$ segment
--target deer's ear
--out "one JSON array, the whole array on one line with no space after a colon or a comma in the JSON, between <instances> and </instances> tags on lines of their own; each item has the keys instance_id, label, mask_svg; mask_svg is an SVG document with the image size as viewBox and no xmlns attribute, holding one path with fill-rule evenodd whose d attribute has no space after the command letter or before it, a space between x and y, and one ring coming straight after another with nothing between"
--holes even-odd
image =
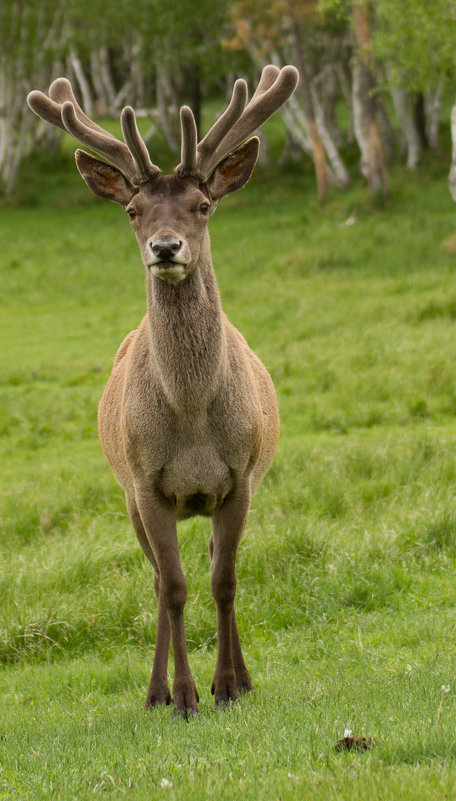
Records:
<instances>
[{"instance_id":1,"label":"deer's ear","mask_svg":"<svg viewBox=\"0 0 456 801\"><path fill-rule=\"evenodd\" d=\"M260 142L258 137L252 137L218 164L208 180L207 184L211 197L214 201L218 201L225 195L233 192L244 187L248 181L253 171L258 157Z\"/></svg>"},{"instance_id":2,"label":"deer's ear","mask_svg":"<svg viewBox=\"0 0 456 801\"><path fill-rule=\"evenodd\" d=\"M75 155L77 167L82 177L90 189L98 196L112 200L124 206L128 205L137 188L117 169L108 164L97 159L84 151L77 149Z\"/></svg>"}]
</instances>

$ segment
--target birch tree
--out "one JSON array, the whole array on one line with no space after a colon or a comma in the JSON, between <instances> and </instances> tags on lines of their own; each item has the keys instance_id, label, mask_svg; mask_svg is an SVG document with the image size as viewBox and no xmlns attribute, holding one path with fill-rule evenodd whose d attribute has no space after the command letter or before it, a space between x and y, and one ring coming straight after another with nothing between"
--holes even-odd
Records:
<instances>
[{"instance_id":1,"label":"birch tree","mask_svg":"<svg viewBox=\"0 0 456 801\"><path fill-rule=\"evenodd\" d=\"M409 168L417 168L424 146L439 152L439 122L444 91L454 86L456 104L456 61L453 54L456 37L456 0L329 0L198 0L136 0L133 14L130 0L4 0L0 5L0 193L11 192L21 160L35 147L49 143L54 146L59 134L38 121L24 104L27 91L36 87L45 89L57 75L68 75L84 108L91 114L118 116L120 108L130 102L142 116L151 116L148 135L160 127L171 150L179 149L178 108L186 102L192 106L199 126L205 99L222 95L227 76L241 75L253 79L266 62L297 64L301 78L299 89L282 111L287 131L287 152L313 161L319 198L324 198L330 185L346 186L350 179L343 155L344 144L356 140L360 150L361 171L375 193L385 194L387 185L384 149L389 159L400 135ZM383 99L390 91L396 118L394 129ZM456 185L456 144L451 180ZM344 126L339 124L341 105L345 105ZM456 141L456 109L453 116Z\"/></svg>"},{"instance_id":2,"label":"birch tree","mask_svg":"<svg viewBox=\"0 0 456 801\"><path fill-rule=\"evenodd\" d=\"M331 126L327 124L324 95L321 91L321 74L325 70L324 55L331 38L326 35L323 20L318 10L316 0L245 0L241 0L232 6L232 18L237 34L227 43L228 47L242 49L249 53L252 60L259 68L271 61L281 67L286 62L294 62L301 74L297 92L282 111L290 140L312 158L315 169L318 196L323 201L331 184L346 186L350 180Z\"/></svg>"},{"instance_id":3,"label":"birch tree","mask_svg":"<svg viewBox=\"0 0 456 801\"><path fill-rule=\"evenodd\" d=\"M388 190L388 183L383 146L379 131L378 118L378 104L376 91L375 68L370 12L366 0L357 0L352 3L352 16L355 47L356 68L358 72L360 108L361 117L360 126L362 130L362 142L360 146L363 157L364 167L370 190L376 196L384 197Z\"/></svg>"},{"instance_id":4,"label":"birch tree","mask_svg":"<svg viewBox=\"0 0 456 801\"><path fill-rule=\"evenodd\" d=\"M32 79L42 81L45 85L61 58L61 50L53 44L62 40L64 18L63 0L59 3L43 0L39 4L22 0L0 4L0 194L7 194L12 190L22 158L32 150L37 141L46 137L55 137L41 126L37 126L25 103L25 97L31 86Z\"/></svg>"},{"instance_id":5,"label":"birch tree","mask_svg":"<svg viewBox=\"0 0 456 801\"><path fill-rule=\"evenodd\" d=\"M129 0L36 0L5 0L0 6L0 181L0 193L12 191L20 162L39 142L59 136L37 120L27 107L25 97L32 88L46 89L54 78L63 74L71 78L83 105L89 113L117 116L119 108L129 102L145 110L159 105L161 123L171 147L177 148L178 107L185 102L191 102L199 121L203 89L210 91L228 70L228 55L221 45L227 18L228 0L199 0L198 5L188 0L136 0L133 13Z\"/></svg>"},{"instance_id":6,"label":"birch tree","mask_svg":"<svg viewBox=\"0 0 456 801\"><path fill-rule=\"evenodd\" d=\"M376 0L377 28L375 47L377 56L389 65L389 76L392 83L403 88L409 93L415 93L420 100L424 124L425 143L438 152L439 147L438 134L443 85L450 87L454 97L454 104L451 116L451 128L453 144L452 159L449 181L451 193L456 201L456 61L454 55L454 44L456 40L456 0L396 0Z\"/></svg>"}]
</instances>

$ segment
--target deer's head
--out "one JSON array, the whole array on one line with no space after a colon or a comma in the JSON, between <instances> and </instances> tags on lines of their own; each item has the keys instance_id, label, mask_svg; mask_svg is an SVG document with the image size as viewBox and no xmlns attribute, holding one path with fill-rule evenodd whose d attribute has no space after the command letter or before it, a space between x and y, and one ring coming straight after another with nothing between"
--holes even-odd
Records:
<instances>
[{"instance_id":1,"label":"deer's head","mask_svg":"<svg viewBox=\"0 0 456 801\"><path fill-rule=\"evenodd\" d=\"M107 161L102 161L81 150L76 150L76 163L83 178L94 193L122 205L130 219L145 265L157 278L173 283L183 280L194 270L202 251L208 247L207 221L222 197L243 187L248 181L256 163L259 149L258 137L247 138L288 99L297 85L298 73L292 65L281 69L269 64L264 70L252 99L247 104L247 86L244 80L235 81L230 104L198 144L193 112L185 105L180 114L182 135L181 162L172 175L163 175L158 167L152 163L146 146L137 128L134 111L131 107L124 108L120 117L124 143L101 128L86 116L76 101L69 81L63 78L53 81L48 96L36 90L28 95L29 106L37 115L68 132Z\"/></svg>"}]
</instances>

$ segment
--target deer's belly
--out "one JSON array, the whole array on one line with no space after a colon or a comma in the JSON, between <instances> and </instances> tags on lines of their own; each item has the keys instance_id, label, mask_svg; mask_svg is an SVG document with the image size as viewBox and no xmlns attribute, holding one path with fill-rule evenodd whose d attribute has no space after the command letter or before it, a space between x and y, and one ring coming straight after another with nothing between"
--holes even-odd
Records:
<instances>
[{"instance_id":1,"label":"deer's belly","mask_svg":"<svg viewBox=\"0 0 456 801\"><path fill-rule=\"evenodd\" d=\"M210 516L221 504L232 488L232 477L228 465L224 463L216 451L209 447L192 447L180 452L178 456L164 466L160 472L159 483L160 492L165 496L174 509L177 519L182 519L195 515L203 515Z\"/></svg>"}]
</instances>

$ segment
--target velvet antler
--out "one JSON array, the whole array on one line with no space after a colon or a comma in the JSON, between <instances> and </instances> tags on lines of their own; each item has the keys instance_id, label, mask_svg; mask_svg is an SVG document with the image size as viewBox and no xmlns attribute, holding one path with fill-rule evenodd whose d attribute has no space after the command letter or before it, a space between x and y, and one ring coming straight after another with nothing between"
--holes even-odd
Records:
<instances>
[{"instance_id":1,"label":"velvet antler","mask_svg":"<svg viewBox=\"0 0 456 801\"><path fill-rule=\"evenodd\" d=\"M291 64L280 69L272 64L263 69L260 81L250 101L247 105L247 86L245 81L240 79L235 82L230 103L223 113L200 142L196 145L196 128L192 111L186 106L181 111L182 143L182 160L176 171L186 175L194 175L203 180L222 159L243 142L257 129L293 94L299 79L298 71Z\"/></svg>"},{"instance_id":2,"label":"velvet antler","mask_svg":"<svg viewBox=\"0 0 456 801\"><path fill-rule=\"evenodd\" d=\"M123 109L121 117L122 130L126 144L99 126L84 114L76 100L70 82L64 78L59 78L51 84L48 96L37 90L30 92L27 98L28 105L38 116L69 133L81 143L89 148L115 166L125 175L135 183L141 183L158 174L159 168L152 164L146 147L137 128L134 111L129 106Z\"/></svg>"},{"instance_id":3,"label":"velvet antler","mask_svg":"<svg viewBox=\"0 0 456 801\"><path fill-rule=\"evenodd\" d=\"M205 181L213 169L226 156L241 144L257 129L292 95L298 82L298 70L289 64L281 69L273 65L268 65L263 69L260 81L251 99L247 104L247 84L242 78L235 82L230 103L202 140L198 144L195 120L192 110L187 106L183 106L180 113L182 136L181 162L175 170L180 174L194 177L201 181ZM159 173L159 168L152 163L146 146L138 130L133 109L127 105L121 113L121 126L125 142L121 141L95 123L85 115L76 100L70 82L63 77L52 82L48 96L37 90L31 92L27 99L30 108L40 117L65 131L116 167L136 184L143 183Z\"/></svg>"}]
</instances>

